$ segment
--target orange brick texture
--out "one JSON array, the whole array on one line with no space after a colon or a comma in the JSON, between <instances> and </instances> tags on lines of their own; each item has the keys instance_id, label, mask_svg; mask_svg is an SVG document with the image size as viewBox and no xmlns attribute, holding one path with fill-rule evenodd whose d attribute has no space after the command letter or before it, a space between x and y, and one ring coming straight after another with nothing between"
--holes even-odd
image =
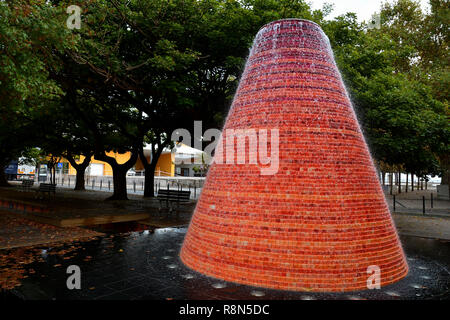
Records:
<instances>
[{"instance_id":1,"label":"orange brick texture","mask_svg":"<svg viewBox=\"0 0 450 320\"><path fill-rule=\"evenodd\" d=\"M274 175L261 175L258 164L212 164L186 236L180 255L184 264L205 275L233 282L261 287L298 291L337 292L367 289L368 266L379 266L382 286L396 282L408 274L408 266L367 146L334 59L328 38L317 24L306 20L288 19L273 22L263 27L257 35L225 125L222 138L226 140L225 129L279 129L279 171Z\"/></svg>"}]
</instances>

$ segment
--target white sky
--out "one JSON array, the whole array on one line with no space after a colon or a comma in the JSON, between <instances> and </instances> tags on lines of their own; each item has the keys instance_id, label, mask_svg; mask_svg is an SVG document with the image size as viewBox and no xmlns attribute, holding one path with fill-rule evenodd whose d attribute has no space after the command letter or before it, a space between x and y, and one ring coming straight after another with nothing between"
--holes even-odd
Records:
<instances>
[{"instance_id":1,"label":"white sky","mask_svg":"<svg viewBox=\"0 0 450 320\"><path fill-rule=\"evenodd\" d=\"M368 21L371 17L374 12L380 12L381 4L387 0L307 0L306 2L312 4L312 9L321 9L324 3L334 3L334 10L326 19L331 19L335 17L348 12L352 12L356 13L359 21ZM420 0L421 5L423 10L428 10L429 6L428 0ZM392 0L387 2L393 2Z\"/></svg>"}]
</instances>

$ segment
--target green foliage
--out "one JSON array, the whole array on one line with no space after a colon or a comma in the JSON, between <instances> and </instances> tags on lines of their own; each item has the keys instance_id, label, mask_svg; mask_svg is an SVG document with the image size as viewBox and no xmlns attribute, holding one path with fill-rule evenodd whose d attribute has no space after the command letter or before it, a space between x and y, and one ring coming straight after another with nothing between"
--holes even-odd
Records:
<instances>
[{"instance_id":1,"label":"green foliage","mask_svg":"<svg viewBox=\"0 0 450 320\"><path fill-rule=\"evenodd\" d=\"M37 148L26 148L26 149L22 151L21 156L19 163L19 165L27 165L36 167L37 166L42 163L46 162L46 159L48 155L44 150Z\"/></svg>"},{"instance_id":2,"label":"green foliage","mask_svg":"<svg viewBox=\"0 0 450 320\"><path fill-rule=\"evenodd\" d=\"M448 25L449 3L444 0L431 0L431 14L424 14L415 0L401 0L384 4L381 13L381 29L366 30L365 26L359 23L355 14L349 13L332 20L325 19L332 9L329 4L314 12L304 0L151 0L72 0L0 1L0 160L2 166L32 147L39 147L48 154L58 155L70 152L74 154L109 151L126 152L141 148L144 142L168 144L167 138L175 128L191 126L194 120L203 120L204 127L220 127L229 108L254 36L263 25L276 19L291 18L310 19L320 24L330 39L337 62L354 103L375 158L389 165L403 167L418 174L435 173L438 169L445 171L443 159L449 154L448 69ZM83 9L81 30L69 30L65 25L68 16L65 9L75 3Z\"/></svg>"},{"instance_id":3,"label":"green foliage","mask_svg":"<svg viewBox=\"0 0 450 320\"><path fill-rule=\"evenodd\" d=\"M429 59L438 65L448 69L448 63L435 54L430 54L430 44L423 40L441 38L439 33L435 35L429 28L433 15L425 16L416 2L408 0L400 0L391 4L385 4L381 13L381 29L365 30L363 25L358 24L354 15L348 14L324 24L324 29L329 36L335 53L336 59L353 100L371 149L376 160L392 167L402 167L406 170L420 175L433 174L447 170L441 166L439 170L439 159L444 155L449 153L449 137L448 88L444 88L446 81L442 78L448 78L448 72L438 69L430 68ZM441 12L443 8L437 5L440 9L435 8L435 12ZM441 45L446 46L441 39ZM434 48L434 52L441 51Z\"/></svg>"},{"instance_id":4,"label":"green foliage","mask_svg":"<svg viewBox=\"0 0 450 320\"><path fill-rule=\"evenodd\" d=\"M33 1L33 2L17 0L9 2L0 1L0 157L1 166L19 156L21 151L28 146L38 143L32 133L36 128L35 116L47 114L46 103L59 97L61 91L54 81L49 79L49 71L45 66L49 64L57 64L54 53L68 48L74 43L69 33L60 30L63 22L60 10L57 10L44 1Z\"/></svg>"}]
</instances>

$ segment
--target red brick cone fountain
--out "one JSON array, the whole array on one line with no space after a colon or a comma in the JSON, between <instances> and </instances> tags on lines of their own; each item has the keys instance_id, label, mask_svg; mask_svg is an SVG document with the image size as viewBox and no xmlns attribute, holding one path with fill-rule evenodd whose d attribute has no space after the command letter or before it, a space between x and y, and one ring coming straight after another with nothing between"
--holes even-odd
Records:
<instances>
[{"instance_id":1,"label":"red brick cone fountain","mask_svg":"<svg viewBox=\"0 0 450 320\"><path fill-rule=\"evenodd\" d=\"M232 129L279 130L279 170L272 175L261 173L262 164L247 161L245 165L218 160L222 153L216 153L215 162L211 167L182 248L181 259L189 267L203 274L228 281L268 288L301 291L350 291L367 289L371 266L379 267L382 287L395 282L408 275L408 266L387 205L367 146L334 59L328 39L318 25L309 21L294 19L271 22L262 28L257 35L223 132L223 147L230 137L226 131ZM249 159L255 156L254 143L245 147ZM236 143L232 159L236 160L240 145ZM269 139L269 150L275 150L275 143Z\"/></svg>"}]
</instances>

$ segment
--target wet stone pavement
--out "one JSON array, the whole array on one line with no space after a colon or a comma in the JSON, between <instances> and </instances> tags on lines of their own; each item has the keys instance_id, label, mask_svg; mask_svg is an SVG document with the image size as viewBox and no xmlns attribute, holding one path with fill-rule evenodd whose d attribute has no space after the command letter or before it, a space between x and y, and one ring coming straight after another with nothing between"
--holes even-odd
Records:
<instances>
[{"instance_id":1,"label":"wet stone pavement","mask_svg":"<svg viewBox=\"0 0 450 320\"><path fill-rule=\"evenodd\" d=\"M71 299L96 300L125 300L156 299L161 300L190 299L197 300L224 299L228 300L237 299L247 300L258 299L287 299L304 300L327 299L375 299L379 300L412 299L450 299L450 242L411 237L402 237L402 242L407 255L410 271L406 278L395 284L375 290L346 293L332 293L290 292L258 288L226 282L201 275L189 269L182 264L178 256L187 228L168 228L109 235L91 241L82 243L76 251L71 253L72 258L68 259L61 256L48 254L53 250L65 249L60 247L56 248L42 247L41 255L43 262L34 262L26 267L35 270L22 280L22 285L6 292L7 298L61 300ZM81 269L81 290L68 290L66 284L67 276L66 270L69 265L78 265Z\"/></svg>"}]
</instances>

